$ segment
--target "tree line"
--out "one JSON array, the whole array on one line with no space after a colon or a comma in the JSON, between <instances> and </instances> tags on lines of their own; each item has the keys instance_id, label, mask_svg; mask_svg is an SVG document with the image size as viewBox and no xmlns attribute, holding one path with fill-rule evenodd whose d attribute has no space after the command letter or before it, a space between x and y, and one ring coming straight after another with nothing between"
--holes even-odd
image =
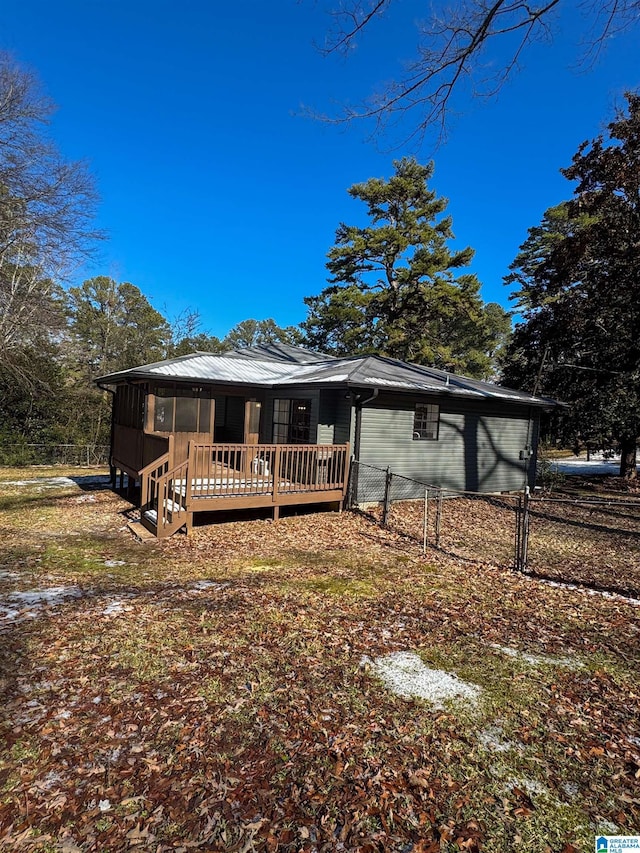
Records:
<instances>
[{"instance_id":1,"label":"tree line","mask_svg":"<svg viewBox=\"0 0 640 853\"><path fill-rule=\"evenodd\" d=\"M531 229L505 280L513 288L521 318L512 336L510 314L499 305L482 301L479 280L468 269L474 255L471 247L455 248L447 201L428 187L435 167L406 157L394 162L392 176L354 184L347 192L366 207L367 226L339 225L327 259L328 287L304 300L308 316L299 326L280 328L273 319L245 319L221 339L201 331L198 311L188 311L170 323L134 284L99 275L72 287L68 280L104 236L92 228L95 200L92 178L82 164L66 162L45 133L52 106L40 92L37 81L5 56L0 55L0 443L107 443L109 430L109 401L93 382L97 376L197 350L215 352L262 343L283 342L339 356L377 354L491 380L501 377L514 386L570 403L556 418L554 432L562 441L618 441L623 449L622 473L633 477L639 424L640 333L640 95L630 94L605 134L582 144L563 175L575 185L569 199L548 209L541 224Z\"/></svg>"}]
</instances>

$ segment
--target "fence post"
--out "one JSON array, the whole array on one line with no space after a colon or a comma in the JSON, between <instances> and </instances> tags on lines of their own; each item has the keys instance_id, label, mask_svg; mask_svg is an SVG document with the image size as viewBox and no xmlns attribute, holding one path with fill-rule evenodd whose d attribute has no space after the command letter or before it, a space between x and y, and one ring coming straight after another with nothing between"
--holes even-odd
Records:
<instances>
[{"instance_id":1,"label":"fence post","mask_svg":"<svg viewBox=\"0 0 640 853\"><path fill-rule=\"evenodd\" d=\"M426 554L427 547L428 541L428 513L429 491L428 487L425 491L424 503L423 522L423 554Z\"/></svg>"},{"instance_id":2,"label":"fence post","mask_svg":"<svg viewBox=\"0 0 640 853\"><path fill-rule=\"evenodd\" d=\"M382 523L386 526L388 521L391 499L391 490L392 478L393 476L389 466L386 470L384 499Z\"/></svg>"},{"instance_id":3,"label":"fence post","mask_svg":"<svg viewBox=\"0 0 640 853\"><path fill-rule=\"evenodd\" d=\"M521 571L527 572L528 568L528 550L529 538L530 516L530 491L528 485L525 490L523 504L523 515L521 541Z\"/></svg>"},{"instance_id":4,"label":"fence post","mask_svg":"<svg viewBox=\"0 0 640 853\"><path fill-rule=\"evenodd\" d=\"M438 492L437 505L436 523L435 542L435 547L439 549L440 545L440 539L441 523L443 503L443 491L441 488Z\"/></svg>"},{"instance_id":5,"label":"fence post","mask_svg":"<svg viewBox=\"0 0 640 853\"><path fill-rule=\"evenodd\" d=\"M522 514L522 496L519 494L515 508L515 540L514 565L515 571L521 571L521 536Z\"/></svg>"}]
</instances>

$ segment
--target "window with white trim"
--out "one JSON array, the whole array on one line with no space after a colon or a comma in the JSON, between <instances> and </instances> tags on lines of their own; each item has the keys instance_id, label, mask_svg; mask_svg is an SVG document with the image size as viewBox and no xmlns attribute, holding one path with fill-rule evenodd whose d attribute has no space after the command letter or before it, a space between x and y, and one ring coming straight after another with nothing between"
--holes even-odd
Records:
<instances>
[{"instance_id":1,"label":"window with white trim","mask_svg":"<svg viewBox=\"0 0 640 853\"><path fill-rule=\"evenodd\" d=\"M413 431L413 440L430 440L434 441L438 440L439 432L439 405L432 403L417 403L415 407Z\"/></svg>"}]
</instances>

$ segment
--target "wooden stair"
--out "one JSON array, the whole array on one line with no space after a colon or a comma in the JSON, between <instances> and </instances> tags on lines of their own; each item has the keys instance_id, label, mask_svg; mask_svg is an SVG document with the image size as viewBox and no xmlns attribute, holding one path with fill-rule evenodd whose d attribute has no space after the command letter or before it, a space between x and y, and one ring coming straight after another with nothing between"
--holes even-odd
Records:
<instances>
[{"instance_id":1,"label":"wooden stair","mask_svg":"<svg viewBox=\"0 0 640 853\"><path fill-rule=\"evenodd\" d=\"M187 524L189 517L186 507L186 495L181 484L188 483L188 461L183 462L169 470L169 455L165 455L156 460L142 473L141 488L141 503L140 524L158 539L167 538Z\"/></svg>"}]
</instances>

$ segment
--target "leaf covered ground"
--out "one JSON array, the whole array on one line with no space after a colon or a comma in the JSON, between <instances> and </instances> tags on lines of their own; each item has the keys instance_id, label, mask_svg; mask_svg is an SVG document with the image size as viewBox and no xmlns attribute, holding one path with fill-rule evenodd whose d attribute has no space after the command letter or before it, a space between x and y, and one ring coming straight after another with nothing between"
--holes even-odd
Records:
<instances>
[{"instance_id":1,"label":"leaf covered ground","mask_svg":"<svg viewBox=\"0 0 640 853\"><path fill-rule=\"evenodd\" d=\"M0 849L32 851L332 851L591 851L595 833L640 833L640 726L638 680L640 608L630 601L551 586L481 560L464 560L433 551L423 557L415 542L400 532L384 530L362 515L327 513L199 526L190 535L143 547L125 529L131 506L114 493L80 484L4 486L0 500L0 744ZM439 710L424 700L402 698L389 691L365 662L395 652L416 652L427 666L447 671L479 689L477 702L452 701Z\"/></svg>"},{"instance_id":2,"label":"leaf covered ground","mask_svg":"<svg viewBox=\"0 0 640 853\"><path fill-rule=\"evenodd\" d=\"M640 598L640 497L633 491L622 492L618 489L595 490L589 481L577 488L581 478L565 478L574 487L551 495L536 495L531 502L528 571L535 575L561 582L575 583L603 590L608 590ZM463 497L447 498L442 503L440 525L440 548L448 555L510 567L514 565L517 496L475 496L467 495ZM423 538L424 500L393 504L389 516L389 527L421 544ZM428 506L428 541L433 545L436 540L437 501L432 498ZM372 517L380 519L382 511L373 508Z\"/></svg>"}]
</instances>

